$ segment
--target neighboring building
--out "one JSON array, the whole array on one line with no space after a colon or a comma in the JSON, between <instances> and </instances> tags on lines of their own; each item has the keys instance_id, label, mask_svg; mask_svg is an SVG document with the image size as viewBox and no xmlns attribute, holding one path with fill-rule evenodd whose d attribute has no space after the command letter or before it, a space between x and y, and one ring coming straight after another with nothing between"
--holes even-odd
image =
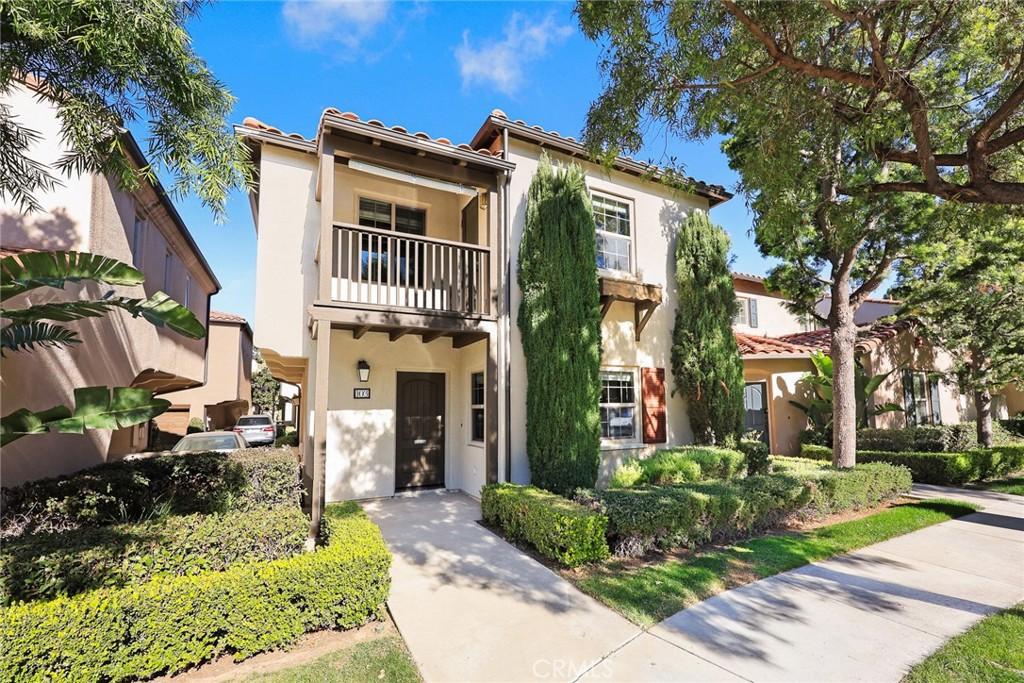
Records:
<instances>
[{"instance_id":1,"label":"neighboring building","mask_svg":"<svg viewBox=\"0 0 1024 683\"><path fill-rule=\"evenodd\" d=\"M603 316L602 475L607 475L625 456L692 441L683 399L673 393L669 357L675 304L671 273L674 232L687 213L711 208L732 196L722 188L693 181L692 192L680 192L648 176L652 168L624 157L607 169L589 163L581 143L493 112L469 145L460 145L328 108L313 139L283 132L249 117L236 131L252 148L260 179L251 199L258 238L255 343L276 378L299 385L305 419L300 419L300 441L309 481L324 481L326 500L388 496L403 488L433 485L461 489L475 496L486 481L529 481L526 447L526 372L516 318L520 302L516 258L525 218L526 193L543 151L557 164L578 162L585 170L597 221Z\"/></svg>"},{"instance_id":2,"label":"neighboring building","mask_svg":"<svg viewBox=\"0 0 1024 683\"><path fill-rule=\"evenodd\" d=\"M785 309L785 298L764 288L764 278L734 272L734 285L742 308L745 299L754 303L760 314L753 323L740 315L733 325L744 364L745 428L760 432L773 453L791 455L799 452L799 435L808 425L806 414L792 402L806 405L812 396L810 387L802 379L814 370L810 357L815 352L829 353L830 337L827 329L807 329L809 324ZM855 320L859 327L856 355L869 375L891 373L872 397L871 405L893 403L905 409L869 418L869 424L881 428L898 428L910 425L935 424L954 424L975 419L973 400L961 393L956 383L938 376L951 370L954 361L947 352L934 346L917 333L914 323L908 320L889 322L881 320L897 313L898 301L870 298L858 311ZM993 414L995 418L1006 416L1007 406L1017 396L1010 387L1005 394L994 397ZM819 314L828 310L828 299L818 303Z\"/></svg>"},{"instance_id":3,"label":"neighboring building","mask_svg":"<svg viewBox=\"0 0 1024 683\"><path fill-rule=\"evenodd\" d=\"M240 416L247 414L251 405L253 342L252 330L243 316L211 310L209 318L207 357L207 376L205 384L194 388L167 394L162 397L172 402L171 408L154 421L160 431L168 434L185 435L190 420L199 420L208 430L231 429Z\"/></svg>"},{"instance_id":4,"label":"neighboring building","mask_svg":"<svg viewBox=\"0 0 1024 683\"><path fill-rule=\"evenodd\" d=\"M162 290L190 309L206 325L210 298L221 286L159 182L142 184L134 193L124 192L113 179L97 174L62 176L52 168L65 151L53 105L35 98L30 87L16 86L2 96L3 103L41 135L28 151L32 158L49 166L62 182L51 191L36 193L45 210L27 215L11 202L0 201L0 246L6 254L29 250L72 250L93 252L134 264L146 275L145 285L133 287L82 286L68 285L61 294L51 289L34 290L11 304L101 296L111 289L122 295L144 298ZM60 404L73 405L73 388L99 385L144 387L161 394L201 385L206 380L206 339L190 339L120 310L98 318L90 318L67 324L78 332L83 343L64 349L43 349L10 353L2 360L2 389L5 414L21 406L39 411ZM23 438L3 448L3 486L11 486L28 480L70 472L147 448L148 425L118 430L90 430L85 435L49 434ZM132 161L140 167L148 164L134 139L126 132L123 138Z\"/></svg>"}]
</instances>

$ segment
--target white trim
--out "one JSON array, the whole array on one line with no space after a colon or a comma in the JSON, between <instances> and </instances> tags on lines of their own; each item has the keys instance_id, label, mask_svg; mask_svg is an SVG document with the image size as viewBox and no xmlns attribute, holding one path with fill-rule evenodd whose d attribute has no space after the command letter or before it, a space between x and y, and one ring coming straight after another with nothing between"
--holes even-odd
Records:
<instances>
[{"instance_id":1,"label":"white trim","mask_svg":"<svg viewBox=\"0 0 1024 683\"><path fill-rule=\"evenodd\" d=\"M486 403L486 393L487 381L486 370L483 366L475 369L470 369L469 374L469 393L467 402L469 413L469 425L467 445L471 447L484 448L487 440L486 435L487 416ZM484 435L482 439L476 441L473 437L473 411L479 408L483 410L484 414ZM473 403L473 395L472 397L473 386L472 379L475 374L480 374L483 376L484 402L480 404Z\"/></svg>"},{"instance_id":2,"label":"white trim","mask_svg":"<svg viewBox=\"0 0 1024 683\"><path fill-rule=\"evenodd\" d=\"M593 201L595 196L627 206L628 216L629 236L611 232L595 227L595 231L608 236L613 239L626 240L629 244L628 256L629 262L629 270L624 270L598 267L599 272L619 277L632 278L636 270L636 210L634 198L619 195L603 190L588 186L588 191L592 214L594 213Z\"/></svg>"},{"instance_id":3,"label":"white trim","mask_svg":"<svg viewBox=\"0 0 1024 683\"><path fill-rule=\"evenodd\" d=\"M638 420L640 413L640 388L638 366L601 366L598 374L610 373L629 374L632 379L634 400L632 404L624 403L601 404L599 399L599 410L601 405L605 405L617 407L626 407L631 405L633 409L633 435L628 437L601 437L600 442L601 450L620 450L640 447L644 445L640 436L640 427Z\"/></svg>"}]
</instances>

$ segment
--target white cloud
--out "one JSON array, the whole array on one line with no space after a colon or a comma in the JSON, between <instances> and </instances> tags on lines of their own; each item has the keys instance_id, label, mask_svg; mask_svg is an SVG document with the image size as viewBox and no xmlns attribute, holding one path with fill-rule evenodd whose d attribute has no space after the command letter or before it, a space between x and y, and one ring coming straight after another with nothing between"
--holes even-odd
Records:
<instances>
[{"instance_id":1,"label":"white cloud","mask_svg":"<svg viewBox=\"0 0 1024 683\"><path fill-rule=\"evenodd\" d=\"M459 65L463 87L479 84L492 87L500 92L510 96L519 91L524 82L526 65L543 57L551 46L563 42L573 32L571 26L558 24L552 14L535 24L515 11L504 28L502 40L485 41L475 46L470 43L469 31L464 31L462 44L454 51Z\"/></svg>"},{"instance_id":2,"label":"white cloud","mask_svg":"<svg viewBox=\"0 0 1024 683\"><path fill-rule=\"evenodd\" d=\"M377 27L387 19L391 9L391 0L286 0L283 6L282 15L288 30L294 39L306 47L317 48L327 43L336 44L353 51L358 50L366 39L372 36Z\"/></svg>"}]
</instances>

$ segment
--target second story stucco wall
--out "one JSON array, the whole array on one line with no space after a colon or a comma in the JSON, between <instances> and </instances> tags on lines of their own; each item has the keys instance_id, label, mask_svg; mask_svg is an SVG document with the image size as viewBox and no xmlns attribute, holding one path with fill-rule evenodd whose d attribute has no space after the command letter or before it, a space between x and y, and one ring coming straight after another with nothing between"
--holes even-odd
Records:
<instances>
[{"instance_id":1,"label":"second story stucco wall","mask_svg":"<svg viewBox=\"0 0 1024 683\"><path fill-rule=\"evenodd\" d=\"M785 306L786 301L780 297L769 294L761 283L751 282L735 277L734 284L737 297L741 306L747 306L746 321L738 320L734 321L735 331L747 334L766 336L776 336L806 331L799 317L788 310ZM748 301L756 302L756 326L750 311Z\"/></svg>"}]
</instances>

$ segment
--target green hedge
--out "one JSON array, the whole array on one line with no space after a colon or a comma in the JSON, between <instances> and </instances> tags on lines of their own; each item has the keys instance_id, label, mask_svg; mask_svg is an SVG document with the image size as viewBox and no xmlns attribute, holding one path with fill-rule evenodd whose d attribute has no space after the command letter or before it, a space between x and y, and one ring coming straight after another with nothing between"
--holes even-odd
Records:
<instances>
[{"instance_id":1,"label":"green hedge","mask_svg":"<svg viewBox=\"0 0 1024 683\"><path fill-rule=\"evenodd\" d=\"M806 443L801 445L800 457L816 460L832 462L832 449L827 446Z\"/></svg>"},{"instance_id":2,"label":"green hedge","mask_svg":"<svg viewBox=\"0 0 1024 683\"><path fill-rule=\"evenodd\" d=\"M152 456L106 464L61 477L36 481L2 491L3 509L0 518L0 536L9 537L24 533L65 531L82 527L140 521L158 513L189 514L272 508L281 505L298 506L301 492L298 464L291 452L278 449L244 449L227 454L209 453Z\"/></svg>"},{"instance_id":3,"label":"green hedge","mask_svg":"<svg viewBox=\"0 0 1024 683\"><path fill-rule=\"evenodd\" d=\"M948 425L932 425L895 429L885 429L865 428L857 431L857 448L867 451L934 452L961 452L977 446L974 423L960 423Z\"/></svg>"},{"instance_id":4,"label":"green hedge","mask_svg":"<svg viewBox=\"0 0 1024 683\"><path fill-rule=\"evenodd\" d=\"M941 485L957 485L972 481L1004 476L1024 469L1024 444L1010 444L987 449L979 448L957 453L913 452L902 452L857 450L857 463L884 462L909 468L914 482ZM831 459L831 449L806 445L801 448L801 456L817 459Z\"/></svg>"},{"instance_id":5,"label":"green hedge","mask_svg":"<svg viewBox=\"0 0 1024 683\"><path fill-rule=\"evenodd\" d=\"M681 546L689 547L748 536L774 526L794 515L811 518L874 505L909 491L911 485L910 472L905 468L884 464L859 465L851 470L839 470L805 461L806 465L788 467L790 459L777 458L786 471L778 474L749 476L745 479L658 487L577 492L577 500L608 516L608 532L616 555L637 556L653 548L665 550Z\"/></svg>"},{"instance_id":6,"label":"green hedge","mask_svg":"<svg viewBox=\"0 0 1024 683\"><path fill-rule=\"evenodd\" d=\"M486 523L501 528L510 540L529 542L542 555L569 567L606 558L610 552L605 537L608 519L560 496L531 486L504 484L489 484L482 489L481 505L483 518Z\"/></svg>"},{"instance_id":7,"label":"green hedge","mask_svg":"<svg viewBox=\"0 0 1024 683\"><path fill-rule=\"evenodd\" d=\"M718 482L635 489L614 489L576 492L578 501L607 516L612 548L617 556L638 556L653 548L665 550L680 546L693 546L747 535L772 526L806 505L810 498L812 487L794 478L771 475L750 477L734 482Z\"/></svg>"},{"instance_id":8,"label":"green hedge","mask_svg":"<svg viewBox=\"0 0 1024 683\"><path fill-rule=\"evenodd\" d=\"M770 470L771 457L768 444L760 440L740 440L737 449L745 455L746 471L748 475L761 474L767 474Z\"/></svg>"},{"instance_id":9,"label":"green hedge","mask_svg":"<svg viewBox=\"0 0 1024 683\"><path fill-rule=\"evenodd\" d=\"M240 659L294 642L304 632L316 629L354 627L382 614L389 587L390 557L378 528L353 504L327 506L324 523L331 541L315 552L268 562L251 562L193 576L160 576L148 582L117 589L101 589L45 602L21 603L0 610L0 636L4 645L0 661L0 681L122 681L180 671L226 652Z\"/></svg>"},{"instance_id":10,"label":"green hedge","mask_svg":"<svg viewBox=\"0 0 1024 683\"><path fill-rule=\"evenodd\" d=\"M206 571L226 569L230 565L252 560L272 560L293 555L301 551L308 533L308 520L300 508L283 506L268 510L253 510L210 515L197 514L171 517L142 523L85 528L59 533L28 534L5 542L0 550L0 604L5 605L17 600L31 601L76 594L88 590L143 582L159 574L192 575Z\"/></svg>"},{"instance_id":11,"label":"green hedge","mask_svg":"<svg viewBox=\"0 0 1024 683\"><path fill-rule=\"evenodd\" d=\"M747 457L741 452L727 448L692 446L672 449L660 450L649 457L641 459L631 459L618 468L610 480L610 486L614 488L626 488L645 484L658 485L670 485L714 479L729 479L743 474L746 468Z\"/></svg>"}]
</instances>

